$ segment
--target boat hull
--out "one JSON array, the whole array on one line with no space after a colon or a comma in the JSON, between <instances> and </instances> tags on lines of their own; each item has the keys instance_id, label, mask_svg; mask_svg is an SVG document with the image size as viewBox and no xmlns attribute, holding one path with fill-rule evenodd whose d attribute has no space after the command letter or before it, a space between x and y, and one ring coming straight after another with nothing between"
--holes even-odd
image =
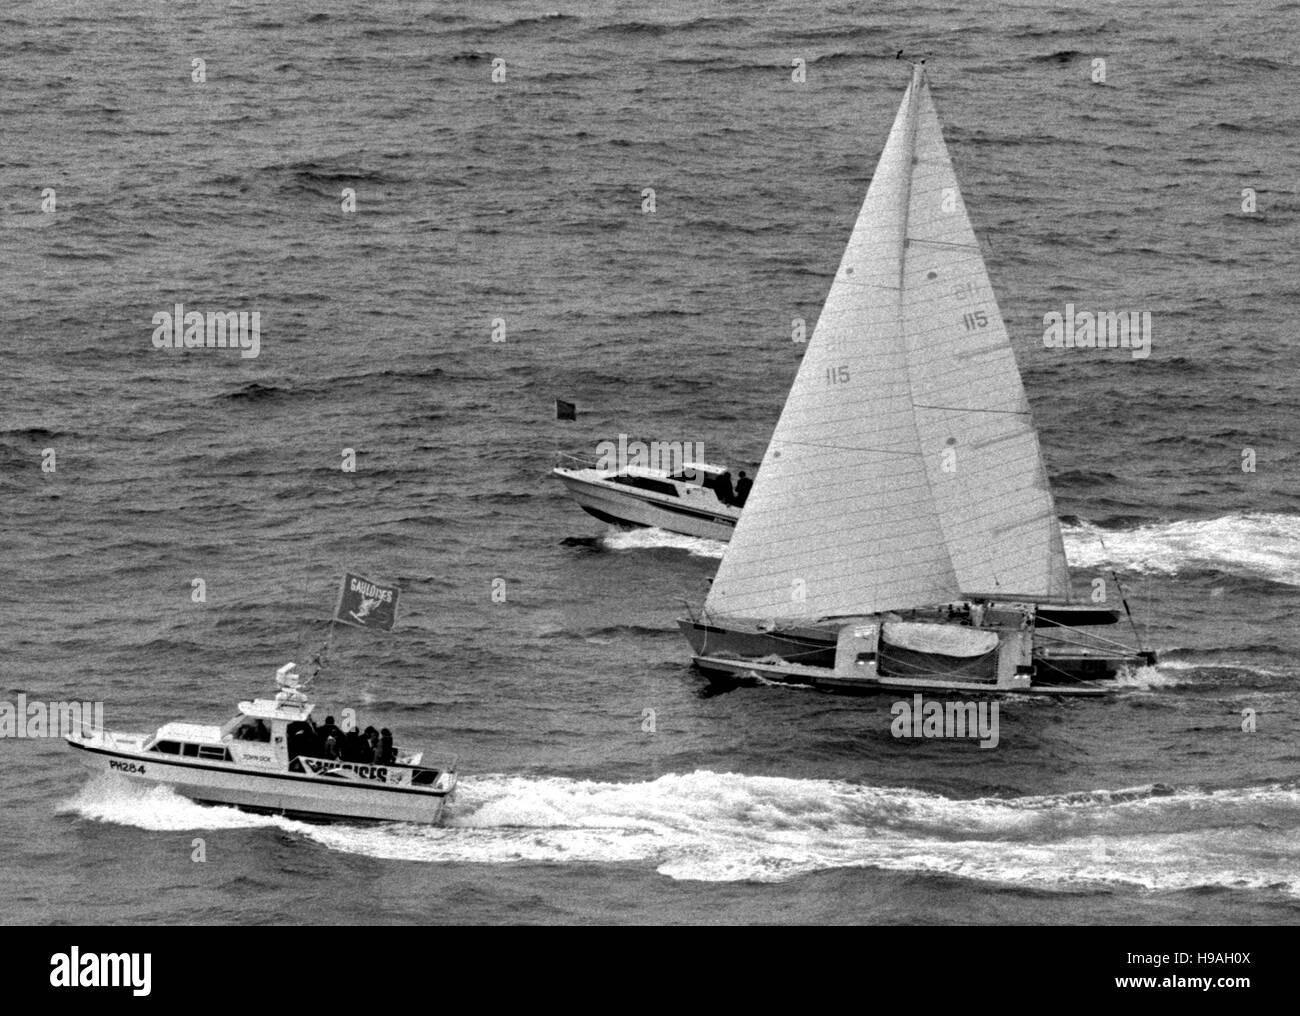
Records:
<instances>
[{"instance_id":1,"label":"boat hull","mask_svg":"<svg viewBox=\"0 0 1300 1016\"><path fill-rule=\"evenodd\" d=\"M759 660L774 657L808 666L834 668L838 627L795 626L767 631L732 624L722 625L681 617L678 624L697 658L737 658L745 660ZM1046 685L1067 685L1074 682L1114 680L1123 667L1136 668L1153 662L1152 654L1139 652L1104 652L1063 647L1034 647L1034 683Z\"/></svg>"},{"instance_id":2,"label":"boat hull","mask_svg":"<svg viewBox=\"0 0 1300 1016\"><path fill-rule=\"evenodd\" d=\"M718 504L710 497L710 503L691 504L691 497L678 498L623 486L596 478L578 475L595 471L556 469L553 474L563 481L570 494L583 510L600 520L617 526L655 528L695 537L728 542L733 532L741 509Z\"/></svg>"},{"instance_id":3,"label":"boat hull","mask_svg":"<svg viewBox=\"0 0 1300 1016\"><path fill-rule=\"evenodd\" d=\"M1001 686L988 681L965 681L926 676L912 678L896 677L868 678L842 675L832 669L787 663L695 656L694 664L712 680L724 680L730 683L757 680L810 687L823 691L856 695L913 693L926 691L972 695L987 695L1102 697L1116 693L1116 687L1103 687L1081 682L1065 685L1042 685L1027 683L1015 686Z\"/></svg>"},{"instance_id":4,"label":"boat hull","mask_svg":"<svg viewBox=\"0 0 1300 1016\"><path fill-rule=\"evenodd\" d=\"M692 619L680 618L677 623L690 644L695 655L702 657L734 657L748 659L775 657L803 665L829 668L834 666L836 651L836 629L824 629L813 626L792 627L767 631L757 629L718 625Z\"/></svg>"},{"instance_id":5,"label":"boat hull","mask_svg":"<svg viewBox=\"0 0 1300 1016\"><path fill-rule=\"evenodd\" d=\"M435 788L388 787L343 776L334 778L287 772L260 772L162 755L119 751L96 745L91 740L69 737L68 744L77 750L83 762L91 771L121 775L139 786L165 786L197 802L233 806L259 812L331 819L410 822L428 824L437 822L455 785L455 774L443 772Z\"/></svg>"}]
</instances>

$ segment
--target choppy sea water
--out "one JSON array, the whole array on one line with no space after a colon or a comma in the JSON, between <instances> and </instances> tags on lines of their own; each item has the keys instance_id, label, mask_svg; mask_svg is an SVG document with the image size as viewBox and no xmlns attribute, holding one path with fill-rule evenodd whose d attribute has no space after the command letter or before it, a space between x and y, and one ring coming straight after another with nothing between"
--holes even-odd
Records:
<instances>
[{"instance_id":1,"label":"choppy sea water","mask_svg":"<svg viewBox=\"0 0 1300 1016\"><path fill-rule=\"evenodd\" d=\"M643 921L1293 923L1299 914L1300 508L1295 430L1298 4L754 5L548 4L10 4L2 17L0 466L4 697L104 700L109 727L146 730L173 718L224 718L236 701L268 690L275 667L318 650L344 568L402 585L398 626L390 636L340 629L318 698L394 727L402 741L460 753L462 787L440 828L323 826L211 808L87 775L57 740L0 743L0 918L8 922ZM1115 570L1142 632L1164 657L1114 702L1004 702L998 747L890 736L890 702L761 686L708 695L673 624L683 597L699 602L722 546L662 533L614 533L578 511L546 476L552 455L626 434L705 442L711 461L757 462L799 360L790 320L815 320L908 77L897 50L928 58L931 86L1036 416L1079 592ZM1043 315L1066 305L1153 313L1153 355L1042 348ZM260 355L154 349L151 316L175 305L261 312ZM554 397L578 402L578 422L553 420Z\"/></svg>"}]
</instances>

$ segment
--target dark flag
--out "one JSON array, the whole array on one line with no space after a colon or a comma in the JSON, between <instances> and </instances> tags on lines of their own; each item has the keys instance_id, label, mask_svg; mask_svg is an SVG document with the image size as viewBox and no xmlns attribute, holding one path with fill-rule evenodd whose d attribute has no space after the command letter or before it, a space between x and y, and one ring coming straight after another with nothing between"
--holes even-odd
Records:
<instances>
[{"instance_id":1,"label":"dark flag","mask_svg":"<svg viewBox=\"0 0 1300 1016\"><path fill-rule=\"evenodd\" d=\"M555 408L557 420L563 420L576 421L576 405L573 403L556 399Z\"/></svg>"},{"instance_id":2,"label":"dark flag","mask_svg":"<svg viewBox=\"0 0 1300 1016\"><path fill-rule=\"evenodd\" d=\"M335 620L360 627L375 628L391 631L394 625L399 592L397 587L378 584L358 575L345 572L334 616Z\"/></svg>"}]
</instances>

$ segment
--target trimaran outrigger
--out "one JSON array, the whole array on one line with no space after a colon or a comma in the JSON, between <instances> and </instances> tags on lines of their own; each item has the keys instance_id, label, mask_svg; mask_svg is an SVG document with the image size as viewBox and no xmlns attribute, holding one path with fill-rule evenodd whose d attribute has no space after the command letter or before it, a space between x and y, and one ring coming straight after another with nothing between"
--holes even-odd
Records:
<instances>
[{"instance_id":1,"label":"trimaran outrigger","mask_svg":"<svg viewBox=\"0 0 1300 1016\"><path fill-rule=\"evenodd\" d=\"M1092 604L1073 604L1061 532L1020 375L948 154L922 66L916 65L817 325L700 615L680 620L700 669L726 678L749 675L840 690L920 690L1102 695L1120 667L1154 662L1154 654L1078 628L1116 623L1117 612Z\"/></svg>"}]
</instances>

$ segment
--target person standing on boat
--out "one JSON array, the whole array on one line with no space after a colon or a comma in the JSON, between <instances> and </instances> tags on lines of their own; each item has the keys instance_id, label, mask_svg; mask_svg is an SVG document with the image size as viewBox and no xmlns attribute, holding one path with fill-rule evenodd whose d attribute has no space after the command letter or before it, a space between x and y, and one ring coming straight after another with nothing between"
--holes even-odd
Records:
<instances>
[{"instance_id":1,"label":"person standing on boat","mask_svg":"<svg viewBox=\"0 0 1300 1016\"><path fill-rule=\"evenodd\" d=\"M724 471L717 479L714 484L714 491L716 496L723 504L732 505L734 498L734 494L731 477L729 471Z\"/></svg>"},{"instance_id":2,"label":"person standing on boat","mask_svg":"<svg viewBox=\"0 0 1300 1016\"><path fill-rule=\"evenodd\" d=\"M395 760L395 753L391 731L387 728L383 728L380 733L379 740L379 746L377 760L381 765L392 765Z\"/></svg>"},{"instance_id":3,"label":"person standing on boat","mask_svg":"<svg viewBox=\"0 0 1300 1016\"><path fill-rule=\"evenodd\" d=\"M341 730L335 723L333 715L326 717L324 724L319 729L319 733L323 757L328 758L338 758L340 753L342 734Z\"/></svg>"},{"instance_id":4,"label":"person standing on boat","mask_svg":"<svg viewBox=\"0 0 1300 1016\"><path fill-rule=\"evenodd\" d=\"M749 495L752 485L752 480L747 476L746 472L742 470L739 474L735 489L735 495L733 503L736 507L743 507Z\"/></svg>"}]
</instances>

